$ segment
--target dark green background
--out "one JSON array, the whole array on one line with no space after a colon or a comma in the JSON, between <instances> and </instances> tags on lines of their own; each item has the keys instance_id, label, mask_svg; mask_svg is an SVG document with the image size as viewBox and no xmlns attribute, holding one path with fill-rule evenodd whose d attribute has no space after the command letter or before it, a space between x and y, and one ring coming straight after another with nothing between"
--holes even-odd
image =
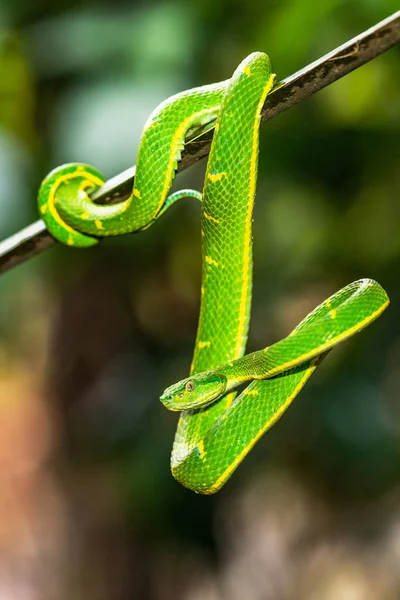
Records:
<instances>
[{"instance_id":1,"label":"dark green background","mask_svg":"<svg viewBox=\"0 0 400 600\"><path fill-rule=\"evenodd\" d=\"M198 316L200 277L199 207L188 200L171 210L161 222L143 234L104 241L96 249L79 251L58 246L0 278L0 537L12 598L23 585L39 598L110 599L264 600L378 600L399 598L400 498L400 241L399 48L394 49L262 126L258 186L254 226L254 297L249 350L258 349L284 336L313 307L341 286L361 277L374 277L385 287L393 303L373 326L331 353L284 417L253 451L223 490L214 497L200 497L180 487L169 474L169 455L177 419L158 403L159 392L188 372ZM227 78L246 55L255 50L268 52L279 81L397 10L394 0L258 1L214 0L153 3L2 0L0 20L0 234L3 239L37 218L34 194L49 169L68 161L88 162L110 177L133 164L141 129L149 113L163 98L187 88ZM201 188L204 162L178 176L177 186Z\"/></svg>"}]
</instances>

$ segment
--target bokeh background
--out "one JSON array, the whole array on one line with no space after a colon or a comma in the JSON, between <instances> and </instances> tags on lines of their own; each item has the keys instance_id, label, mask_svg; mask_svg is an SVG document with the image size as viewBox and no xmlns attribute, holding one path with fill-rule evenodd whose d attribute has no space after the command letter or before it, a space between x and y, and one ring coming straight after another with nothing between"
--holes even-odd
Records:
<instances>
[{"instance_id":1,"label":"bokeh background","mask_svg":"<svg viewBox=\"0 0 400 600\"><path fill-rule=\"evenodd\" d=\"M169 457L177 416L164 410L157 399L162 389L188 373L198 316L200 279L199 207L189 200L181 203L145 234L104 241L96 249L79 251L58 246L0 277L0 596L2 600L128 600L388 600L400 598L400 119L400 48L396 48L262 126L259 178L254 227L255 258L254 297L249 349L256 350L286 335L309 310L340 287L360 277L374 277L387 289L393 304L372 327L330 354L283 418L258 444L219 495L201 498L179 486L169 473ZM35 195L41 180L50 169L66 161L89 162L110 177L134 164L141 129L150 111L164 98L186 88L227 78L245 55L256 49L269 52L279 80L396 11L396 0L318 1L169 0L164 2L0 0L0 238L4 238L36 219ZM178 176L178 186L201 188L205 161Z\"/></svg>"}]
</instances>

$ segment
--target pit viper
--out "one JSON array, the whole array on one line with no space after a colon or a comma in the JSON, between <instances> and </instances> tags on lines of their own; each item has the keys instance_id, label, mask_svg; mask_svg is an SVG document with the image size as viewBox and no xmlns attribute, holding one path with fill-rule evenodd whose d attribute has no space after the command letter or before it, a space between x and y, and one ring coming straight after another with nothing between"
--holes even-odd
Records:
<instances>
[{"instance_id":1,"label":"pit viper","mask_svg":"<svg viewBox=\"0 0 400 600\"><path fill-rule=\"evenodd\" d=\"M252 219L257 176L260 112L274 81L269 57L256 51L243 60L229 80L192 89L169 98L155 109L145 124L138 150L134 187L129 198L111 206L96 205L88 194L102 184L105 178L91 166L73 163L54 169L42 182L38 196L39 210L51 234L66 245L82 247L93 246L101 237L141 231L148 228L178 199L189 195L201 201L202 273L200 318L189 377L166 389L160 400L170 410L181 411L172 451L171 468L173 475L181 484L198 493L211 494L220 489L259 439L283 413L332 347L367 326L385 310L389 302L386 292L374 280L364 279L351 283L320 304L284 339L262 350L245 355L249 323L252 286ZM215 129L202 192L183 190L169 194L187 132L215 122ZM248 386L237 396L236 387L248 382Z\"/></svg>"}]
</instances>

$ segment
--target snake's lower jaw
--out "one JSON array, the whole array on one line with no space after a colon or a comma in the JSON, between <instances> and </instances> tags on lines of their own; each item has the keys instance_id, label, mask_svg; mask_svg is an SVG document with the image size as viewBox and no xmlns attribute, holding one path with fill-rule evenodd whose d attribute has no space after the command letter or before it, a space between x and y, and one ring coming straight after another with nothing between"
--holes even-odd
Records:
<instances>
[{"instance_id":1,"label":"snake's lower jaw","mask_svg":"<svg viewBox=\"0 0 400 600\"><path fill-rule=\"evenodd\" d=\"M187 410L193 410L205 408L211 404L215 401L215 397L208 398L188 399L190 398L180 399L174 398L170 399L169 397L161 396L160 399L161 403L169 410L175 412L179 412Z\"/></svg>"},{"instance_id":2,"label":"snake's lower jaw","mask_svg":"<svg viewBox=\"0 0 400 600\"><path fill-rule=\"evenodd\" d=\"M164 407L171 411L175 412L179 412L183 410L178 403L163 396L161 396L160 399L161 403L165 406Z\"/></svg>"}]
</instances>

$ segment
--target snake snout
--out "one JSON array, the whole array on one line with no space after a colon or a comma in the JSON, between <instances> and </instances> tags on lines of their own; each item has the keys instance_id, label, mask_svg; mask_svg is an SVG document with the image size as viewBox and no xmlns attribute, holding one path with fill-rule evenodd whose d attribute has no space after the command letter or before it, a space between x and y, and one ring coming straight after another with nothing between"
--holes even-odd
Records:
<instances>
[{"instance_id":1,"label":"snake snout","mask_svg":"<svg viewBox=\"0 0 400 600\"><path fill-rule=\"evenodd\" d=\"M174 398L173 394L169 393L166 393L160 396L160 398L161 403L167 408L170 409L172 404L173 406Z\"/></svg>"}]
</instances>

